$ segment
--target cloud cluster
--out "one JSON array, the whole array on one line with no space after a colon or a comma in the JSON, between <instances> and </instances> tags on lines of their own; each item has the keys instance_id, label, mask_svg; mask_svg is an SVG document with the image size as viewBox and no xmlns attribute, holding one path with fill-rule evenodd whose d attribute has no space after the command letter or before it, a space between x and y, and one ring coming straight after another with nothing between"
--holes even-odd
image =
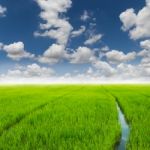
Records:
<instances>
[{"instance_id":1,"label":"cloud cluster","mask_svg":"<svg viewBox=\"0 0 150 150\"><path fill-rule=\"evenodd\" d=\"M8 70L7 74L0 75L2 76L0 77L13 78L34 78L38 77L41 78L45 78L49 77L48 78L54 75L55 73L55 71L53 69L45 67L42 67L35 63L34 64L28 65L24 67L25 66L18 66L14 69Z\"/></svg>"},{"instance_id":2,"label":"cloud cluster","mask_svg":"<svg viewBox=\"0 0 150 150\"><path fill-rule=\"evenodd\" d=\"M19 60L23 58L34 58L34 54L32 54L26 51L24 47L24 43L19 41L20 42L15 42L11 44L7 45L5 45L1 43L0 44L0 50L4 51L6 52L8 57L14 60Z\"/></svg>"},{"instance_id":3,"label":"cloud cluster","mask_svg":"<svg viewBox=\"0 0 150 150\"><path fill-rule=\"evenodd\" d=\"M73 30L72 26L64 15L71 6L72 4L71 0L35 0L41 9L40 17L42 20L39 31L35 32L34 35L37 36L48 37L56 41L51 45L44 51L42 55L36 57L32 54L26 51L25 47L23 42L16 42L6 45L0 42L0 50L6 52L8 57L14 60L19 60L23 58L30 58L33 60L38 62L39 64L35 63L25 66L20 66L14 69L11 69L5 74L0 75L0 81L5 78L5 80L15 78L22 79L34 79L39 80L46 79L46 81L54 81L59 82L64 81L70 82L75 81L82 82L88 82L90 81L96 83L104 81L123 80L145 80L149 79L150 75L150 39L140 41L141 51L137 52L133 51L125 54L122 50L111 50L107 45L103 47L95 48L88 48L101 41L103 34L96 34L95 28L96 24L91 22L89 24L89 29L83 25L77 30ZM146 6L137 13L135 11L133 8L128 9L120 14L120 19L123 23L122 30L125 31L129 31L130 38L135 40L143 38L150 38L150 0L146 0ZM61 75L57 76L52 68L46 66L45 64L53 64L61 62L66 59L69 65L76 64L89 64L89 68L85 72L81 73L80 70L76 73L68 73ZM88 38L83 44L85 46L78 46L69 53L67 50L68 39L77 37L83 34L83 33L87 34ZM87 21L91 21L91 14L85 10L83 14L80 18L83 22ZM4 16L7 9L0 5L0 16ZM136 64L133 64L130 62L135 61L139 58Z\"/></svg>"},{"instance_id":4,"label":"cloud cluster","mask_svg":"<svg viewBox=\"0 0 150 150\"><path fill-rule=\"evenodd\" d=\"M62 60L65 56L66 52L64 51L65 47L62 45L56 44L54 44L51 46L44 52L43 56L39 56L38 61L42 63L54 64L57 63Z\"/></svg>"},{"instance_id":5,"label":"cloud cluster","mask_svg":"<svg viewBox=\"0 0 150 150\"><path fill-rule=\"evenodd\" d=\"M35 35L38 36L46 36L53 39L56 39L57 43L62 45L66 45L68 40L69 35L73 28L67 20L67 18L61 16L61 14L67 12L68 8L70 8L72 3L71 0L51 0L36 0L37 3L42 10L41 14L40 15L41 19L43 19L45 23L41 23L40 25L40 29L44 32L35 32Z\"/></svg>"},{"instance_id":6,"label":"cloud cluster","mask_svg":"<svg viewBox=\"0 0 150 150\"><path fill-rule=\"evenodd\" d=\"M94 57L93 52L91 51L92 50L86 47L79 47L74 53L70 55L69 60L70 58L70 63L77 64L91 63L93 61Z\"/></svg>"},{"instance_id":7,"label":"cloud cluster","mask_svg":"<svg viewBox=\"0 0 150 150\"><path fill-rule=\"evenodd\" d=\"M143 49L143 50L138 53L138 55L142 57L141 64L140 65L148 69L150 73L150 40L146 40L141 42L140 43L140 44Z\"/></svg>"},{"instance_id":8,"label":"cloud cluster","mask_svg":"<svg viewBox=\"0 0 150 150\"><path fill-rule=\"evenodd\" d=\"M5 17L5 14L7 10L7 8L2 6L1 4L0 6L0 17Z\"/></svg>"},{"instance_id":9,"label":"cloud cluster","mask_svg":"<svg viewBox=\"0 0 150 150\"><path fill-rule=\"evenodd\" d=\"M112 50L110 51L105 54L108 61L113 64L117 64L125 62L128 62L134 60L136 57L136 52L129 52L128 54L124 54L122 51Z\"/></svg>"},{"instance_id":10,"label":"cloud cluster","mask_svg":"<svg viewBox=\"0 0 150 150\"><path fill-rule=\"evenodd\" d=\"M99 76L104 77L110 77L114 75L115 73L115 69L108 63L104 61L99 60L95 60L97 61L94 61L92 65L94 66L92 67L95 67L97 69L98 73Z\"/></svg>"},{"instance_id":11,"label":"cloud cluster","mask_svg":"<svg viewBox=\"0 0 150 150\"><path fill-rule=\"evenodd\" d=\"M45 22L41 24L40 23L40 27L41 31L35 32L34 35L37 36L43 36L43 37L47 36L53 39L56 39L56 43L51 45L43 54L36 59L41 63L45 63L52 64L57 63L64 59L65 59L71 63L77 64L90 63L92 59L96 58L95 57L91 49L84 47L79 46L72 54L67 53L66 47L69 37L74 38L79 36L85 32L86 28L86 27L82 25L79 30L75 30L73 31L72 32L73 28L67 19L64 15L71 6L72 3L71 0L61 0L63 1L57 0L56 1L50 0L46 0L40 1L42 0L36 0L37 3L40 7L42 11L40 15L40 16ZM89 38L83 43L86 45L91 45L101 40L102 36L101 34L95 34L91 33ZM90 19L90 14L85 10L81 18L82 21L86 21L86 20Z\"/></svg>"},{"instance_id":12,"label":"cloud cluster","mask_svg":"<svg viewBox=\"0 0 150 150\"><path fill-rule=\"evenodd\" d=\"M40 14L41 19L45 20L44 21L44 23L41 23L40 26L41 31L35 32L34 35L37 36L49 37L51 39L55 39L56 41L56 43L51 45L43 54L43 55L38 57L39 62L53 64L53 63L57 63L64 58L66 45L68 41L70 34L73 29L73 28L69 22L68 23L68 18L64 17L64 13L66 13L69 8L70 8L72 3L71 0L54 0L56 1L50 0L36 0L37 4L38 4L42 11ZM73 37L77 36L83 32L83 28L82 26L80 31L73 32L72 35Z\"/></svg>"},{"instance_id":13,"label":"cloud cluster","mask_svg":"<svg viewBox=\"0 0 150 150\"><path fill-rule=\"evenodd\" d=\"M121 20L123 24L122 29L125 31L129 31L130 38L135 40L143 38L146 38L150 37L150 20L149 22L150 18L150 0L146 0L146 6L144 7L136 14L134 9L132 8L128 9L120 14L120 20Z\"/></svg>"}]
</instances>

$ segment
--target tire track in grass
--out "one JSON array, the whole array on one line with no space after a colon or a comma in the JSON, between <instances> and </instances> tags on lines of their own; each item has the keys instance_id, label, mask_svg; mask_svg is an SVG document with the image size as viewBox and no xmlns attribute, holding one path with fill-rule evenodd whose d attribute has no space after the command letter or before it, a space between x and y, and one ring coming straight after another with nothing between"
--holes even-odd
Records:
<instances>
[{"instance_id":1,"label":"tire track in grass","mask_svg":"<svg viewBox=\"0 0 150 150\"><path fill-rule=\"evenodd\" d=\"M60 98L65 98L63 97L68 96L68 93L70 96L70 91L57 97L49 102L45 103L41 105L39 105L39 106L24 114L23 114L17 118L12 122L6 125L0 133L0 138L4 133L5 132L6 132L10 130L10 129L14 127L27 117L33 113L42 109L47 106L47 105L51 103L52 103L53 105L56 100L60 100ZM78 91L84 87L80 88L76 90L71 91L71 93L74 92Z\"/></svg>"},{"instance_id":2,"label":"tire track in grass","mask_svg":"<svg viewBox=\"0 0 150 150\"><path fill-rule=\"evenodd\" d=\"M37 107L26 113L21 115L18 117L13 121L9 123L4 127L3 126L3 130L0 132L0 136L2 136L5 131L7 131L13 127L17 124L18 124L25 118L27 118L25 117L31 114L36 111L41 109L47 105L49 104L47 103L45 103Z\"/></svg>"},{"instance_id":3,"label":"tire track in grass","mask_svg":"<svg viewBox=\"0 0 150 150\"><path fill-rule=\"evenodd\" d=\"M118 97L112 93L107 89L103 86L102 87L106 93L107 93L113 97L115 99L118 113L118 120L121 126L122 131L121 132L121 136L119 140L119 141L116 142L115 147L116 150L126 150L126 144L129 137L130 129L125 117L125 116L121 108Z\"/></svg>"}]
</instances>

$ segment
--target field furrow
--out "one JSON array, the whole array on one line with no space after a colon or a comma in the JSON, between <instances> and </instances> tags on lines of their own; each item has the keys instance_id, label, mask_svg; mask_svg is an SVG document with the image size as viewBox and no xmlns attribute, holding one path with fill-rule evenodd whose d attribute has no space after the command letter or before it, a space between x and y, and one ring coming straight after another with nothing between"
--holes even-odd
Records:
<instances>
[{"instance_id":1,"label":"field furrow","mask_svg":"<svg viewBox=\"0 0 150 150\"><path fill-rule=\"evenodd\" d=\"M11 87L12 88L7 88L9 96L8 96L3 92L5 92L5 88L1 87L1 91L0 91L2 94L0 97L0 136L6 131L8 130L17 124L27 116L34 112L39 110L48 105L48 103L60 98L68 94L67 89L70 87L62 86L61 88L56 86L47 89L44 87L33 88L27 87L20 87L20 89ZM61 90L60 91L57 95L53 92L57 90ZM73 89L76 90L76 89L77 88ZM23 91L26 90L26 92ZM44 95L42 94L45 93ZM65 89L65 93L64 91ZM19 94L18 92L19 90Z\"/></svg>"}]
</instances>

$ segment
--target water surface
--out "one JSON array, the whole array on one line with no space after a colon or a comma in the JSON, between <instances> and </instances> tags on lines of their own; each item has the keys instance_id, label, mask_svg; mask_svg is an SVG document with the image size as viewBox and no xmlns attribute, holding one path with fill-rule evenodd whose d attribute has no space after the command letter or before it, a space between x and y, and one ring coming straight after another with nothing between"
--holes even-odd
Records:
<instances>
[{"instance_id":1,"label":"water surface","mask_svg":"<svg viewBox=\"0 0 150 150\"><path fill-rule=\"evenodd\" d=\"M129 136L129 132L130 132L129 126L126 120L124 115L119 106L117 102L118 117L119 121L119 122L121 126L121 136L120 141L116 149L119 150L126 150L126 144Z\"/></svg>"}]
</instances>

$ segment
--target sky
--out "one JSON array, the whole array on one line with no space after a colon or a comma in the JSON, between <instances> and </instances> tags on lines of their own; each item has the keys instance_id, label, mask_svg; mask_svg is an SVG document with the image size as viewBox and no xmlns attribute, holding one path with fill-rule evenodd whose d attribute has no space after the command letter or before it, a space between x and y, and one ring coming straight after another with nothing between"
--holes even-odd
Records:
<instances>
[{"instance_id":1,"label":"sky","mask_svg":"<svg viewBox=\"0 0 150 150\"><path fill-rule=\"evenodd\" d=\"M15 82L23 83L31 82L52 83L90 83L131 82L150 82L150 0L122 0L124 1L116 0L114 3L114 0L83 0L79 2L79 0L25 0L15 0L11 1L1 0L0 3L0 83L7 83Z\"/></svg>"}]
</instances>

